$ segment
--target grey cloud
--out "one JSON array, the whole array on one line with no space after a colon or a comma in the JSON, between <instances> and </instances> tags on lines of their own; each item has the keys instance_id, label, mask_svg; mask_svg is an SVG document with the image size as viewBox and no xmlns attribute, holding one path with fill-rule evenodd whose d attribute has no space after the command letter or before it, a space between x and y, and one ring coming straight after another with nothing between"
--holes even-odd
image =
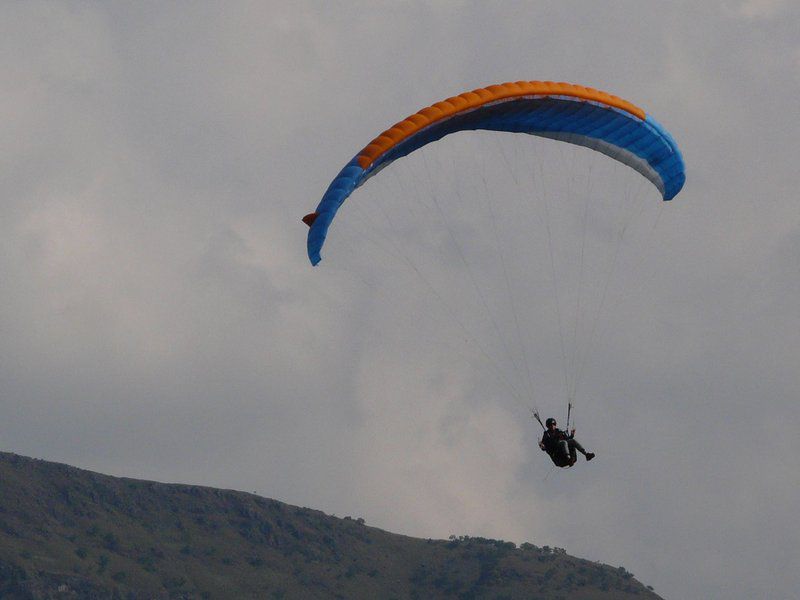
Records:
<instances>
[{"instance_id":1,"label":"grey cloud","mask_svg":"<svg viewBox=\"0 0 800 600\"><path fill-rule=\"evenodd\" d=\"M241 488L331 512L363 516L371 524L419 536L480 535L561 546L578 555L624 565L666 597L789 597L800 584L789 562L800 540L796 522L798 354L798 231L796 154L798 89L796 7L780 2L574 3L353 3L337 8L321 3L103 5L65 2L5 5L0 19L2 119L2 217L0 221L0 446L8 450L129 476ZM672 130L686 154L690 178L683 193L663 210L650 242L638 242L618 284L631 292L612 297L600 353L588 364L578 410L579 437L598 452L598 460L568 473L551 472L535 444L538 433L475 341L503 360L521 351L514 335L506 352L472 293L462 306L469 333L380 240L383 204L397 213L395 239L413 241L424 272L455 298L472 287L447 236L405 214L424 205L391 203L415 192L402 178L418 163L400 161L356 193L326 252L350 259L308 266L300 217L312 209L337 169L382 128L425 105L468 88L513 79L563 79L601 87L647 107ZM516 263L530 304L541 309L522 318L542 409L561 412L558 346L546 263L533 259ZM475 160L478 143L452 140L452 156L432 150L422 159L445 173L430 180L444 202L452 201L452 157L475 171L463 180L481 186L479 168L498 178L505 166ZM477 249L495 244L490 233L466 213L452 217L452 231L473 234ZM491 286L503 280L481 251L471 258L478 281ZM489 294L501 329L515 327L508 306ZM423 254L431 237L453 257L449 262ZM515 195L516 184L496 181L498 195ZM508 224L510 246L525 232ZM529 242L534 252L547 252L541 236ZM458 200L475 197L466 183Z\"/></svg>"}]
</instances>

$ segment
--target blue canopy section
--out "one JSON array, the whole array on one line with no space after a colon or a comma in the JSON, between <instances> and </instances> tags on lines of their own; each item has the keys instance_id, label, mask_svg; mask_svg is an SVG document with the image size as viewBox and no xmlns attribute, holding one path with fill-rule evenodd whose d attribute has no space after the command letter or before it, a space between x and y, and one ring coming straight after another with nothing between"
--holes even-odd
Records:
<instances>
[{"instance_id":1,"label":"blue canopy section","mask_svg":"<svg viewBox=\"0 0 800 600\"><path fill-rule=\"evenodd\" d=\"M600 103L567 96L546 96L542 97L518 97L487 104L436 122L400 142L380 156L366 170L359 166L356 157L348 163L331 183L319 204L312 222L307 241L309 258L314 265L319 263L328 228L340 206L355 189L391 162L451 133L467 130L487 130L537 135L591 148L635 169L653 183L661 193L664 200L671 200L681 189L685 181L684 163L676 143L667 131L649 115L643 120L626 111Z\"/></svg>"}]
</instances>

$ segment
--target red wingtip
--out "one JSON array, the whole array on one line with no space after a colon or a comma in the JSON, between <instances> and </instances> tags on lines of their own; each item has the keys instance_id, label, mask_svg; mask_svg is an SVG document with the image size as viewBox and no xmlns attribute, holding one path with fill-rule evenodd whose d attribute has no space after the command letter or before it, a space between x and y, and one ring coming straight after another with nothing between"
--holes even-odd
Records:
<instances>
[{"instance_id":1,"label":"red wingtip","mask_svg":"<svg viewBox=\"0 0 800 600\"><path fill-rule=\"evenodd\" d=\"M303 217L302 220L308 227L311 227L316 219L318 215L318 213L314 212L309 214L308 214Z\"/></svg>"}]
</instances>

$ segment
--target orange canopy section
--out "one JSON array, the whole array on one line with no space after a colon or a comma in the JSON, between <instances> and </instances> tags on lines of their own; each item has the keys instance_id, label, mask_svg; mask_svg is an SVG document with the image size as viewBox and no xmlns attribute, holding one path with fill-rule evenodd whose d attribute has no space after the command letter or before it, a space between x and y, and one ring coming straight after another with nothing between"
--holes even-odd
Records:
<instances>
[{"instance_id":1,"label":"orange canopy section","mask_svg":"<svg viewBox=\"0 0 800 600\"><path fill-rule=\"evenodd\" d=\"M499 84L463 93L436 103L419 111L396 124L379 135L360 151L357 157L357 163L364 169L368 169L377 158L400 142L413 135L431 124L459 113L466 112L491 103L512 98L546 96L561 96L572 97L613 107L630 113L642 120L647 117L643 109L621 98L596 89L563 82L535 81L521 81Z\"/></svg>"}]
</instances>

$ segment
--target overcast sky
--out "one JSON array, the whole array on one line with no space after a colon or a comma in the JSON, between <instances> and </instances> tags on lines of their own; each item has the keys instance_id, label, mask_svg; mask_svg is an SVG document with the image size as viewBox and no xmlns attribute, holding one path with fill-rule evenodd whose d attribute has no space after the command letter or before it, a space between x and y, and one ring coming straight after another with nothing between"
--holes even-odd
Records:
<instances>
[{"instance_id":1,"label":"overcast sky","mask_svg":"<svg viewBox=\"0 0 800 600\"><path fill-rule=\"evenodd\" d=\"M474 2L295 2L3 2L0 7L0 449L117 475L240 489L330 513L363 517L370 525L423 538L466 534L563 547L576 556L624 566L666 598L791 598L799 590L800 420L800 211L797 206L800 75L799 7L789 0ZM610 91L647 109L674 134L688 163L688 184L675 201L643 212L640 238L623 238L637 259L610 286L631 293L612 298L576 404L580 438L599 458L566 472L554 470L536 446L537 426L498 376L507 355L529 357L536 404L562 418L556 312L538 292L548 286L548 247L537 234L527 246L512 222L503 238L530 262L510 266L526 309L485 298L502 329L519 329L505 354L481 325L463 332L472 307L450 319L424 278L434 278L457 306L467 275L455 258L433 257L421 276L380 254L383 232L364 225L382 213L342 213L343 227L331 230L330 254L317 269L307 263L302 215L313 210L329 181L358 150L385 127L428 104L475 87L522 79L566 80ZM425 148L421 162L399 161L355 193L350 203L435 195L458 214L457 175L480 202L478 170L486 169L496 208L529 183L506 176L495 149L511 153L515 177L525 172L525 143L478 135ZM424 217L392 232L394 244L411 248L433 222ZM408 181L428 166L445 173L420 191ZM498 271L475 256L473 289ZM450 232L489 231L459 214ZM559 157L537 164L554 173ZM633 184L654 207L653 191ZM360 236L382 238L362 248Z\"/></svg>"}]
</instances>

